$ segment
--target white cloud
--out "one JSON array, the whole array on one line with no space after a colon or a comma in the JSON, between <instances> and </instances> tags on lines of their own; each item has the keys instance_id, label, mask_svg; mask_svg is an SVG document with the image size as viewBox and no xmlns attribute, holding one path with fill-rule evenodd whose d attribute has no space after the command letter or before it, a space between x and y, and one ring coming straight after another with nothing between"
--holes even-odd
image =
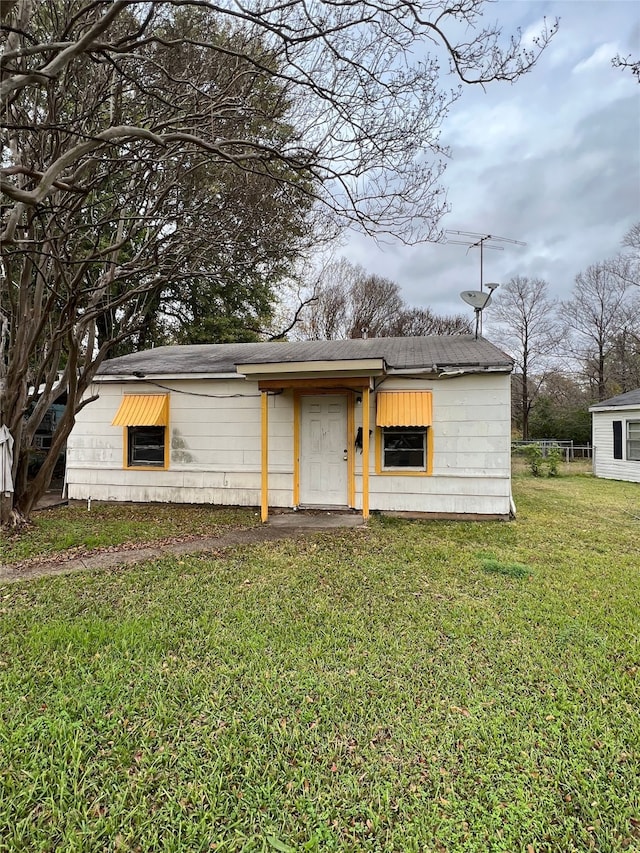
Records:
<instances>
[{"instance_id":1,"label":"white cloud","mask_svg":"<svg viewBox=\"0 0 640 853\"><path fill-rule=\"evenodd\" d=\"M578 74L595 70L605 67L610 67L612 58L620 52L620 46L615 42L608 42L595 49L591 55L574 66L573 73Z\"/></svg>"}]
</instances>

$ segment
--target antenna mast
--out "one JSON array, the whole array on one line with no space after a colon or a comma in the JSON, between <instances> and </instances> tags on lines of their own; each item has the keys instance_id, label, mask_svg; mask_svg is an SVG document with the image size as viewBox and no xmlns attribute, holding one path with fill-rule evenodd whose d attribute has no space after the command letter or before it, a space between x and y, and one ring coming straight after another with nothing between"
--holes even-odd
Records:
<instances>
[{"instance_id":1,"label":"antenna mast","mask_svg":"<svg viewBox=\"0 0 640 853\"><path fill-rule=\"evenodd\" d=\"M453 243L467 246L468 250L472 248L480 248L480 292L483 292L483 257L485 248L494 250L503 251L505 246L499 245L493 245L493 243L507 243L522 246L526 246L525 242L520 241L509 238L488 234L447 229L445 232L447 243ZM452 235L463 239L450 239L449 235Z\"/></svg>"}]
</instances>

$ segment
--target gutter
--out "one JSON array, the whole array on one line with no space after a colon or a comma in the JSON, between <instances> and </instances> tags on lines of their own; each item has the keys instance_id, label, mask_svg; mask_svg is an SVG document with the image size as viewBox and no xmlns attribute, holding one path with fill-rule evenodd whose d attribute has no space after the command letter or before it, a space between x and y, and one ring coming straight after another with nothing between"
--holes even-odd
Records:
<instances>
[{"instance_id":1,"label":"gutter","mask_svg":"<svg viewBox=\"0 0 640 853\"><path fill-rule=\"evenodd\" d=\"M146 381L150 382L159 381L172 381L190 379L198 380L219 379L241 379L245 378L243 374L239 374L235 372L203 373L145 373L137 370L128 373L112 374L95 374L93 381L98 382L107 382Z\"/></svg>"},{"instance_id":2,"label":"gutter","mask_svg":"<svg viewBox=\"0 0 640 853\"><path fill-rule=\"evenodd\" d=\"M450 378L465 375L484 374L492 373L511 374L512 368L508 366L472 366L455 368L447 366L440 366L435 364L430 367L417 368L403 367L388 367L387 376L420 375L427 375L436 378Z\"/></svg>"}]
</instances>

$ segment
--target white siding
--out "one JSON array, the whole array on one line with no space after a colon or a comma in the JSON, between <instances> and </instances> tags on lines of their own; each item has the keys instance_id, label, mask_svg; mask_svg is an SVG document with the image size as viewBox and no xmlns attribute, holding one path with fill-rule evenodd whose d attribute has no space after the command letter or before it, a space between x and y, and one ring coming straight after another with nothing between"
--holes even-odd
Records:
<instances>
[{"instance_id":1,"label":"white siding","mask_svg":"<svg viewBox=\"0 0 640 853\"><path fill-rule=\"evenodd\" d=\"M433 381L394 377L385 381L380 390L431 390L433 397L433 424L430 437L433 444L433 476L377 475L375 471L375 399L371 400L370 422L372 426L369 486L370 506L372 510L509 516L511 488L510 376L501 374L484 374L455 377ZM358 508L362 505L361 455L356 460L356 483Z\"/></svg>"},{"instance_id":2,"label":"white siding","mask_svg":"<svg viewBox=\"0 0 640 853\"><path fill-rule=\"evenodd\" d=\"M179 502L256 506L260 504L261 474L261 434L260 394L256 385L241 379L174 381L161 383L171 389L169 414L170 458L168 470L126 470L123 465L123 428L110 426L124 393L159 393L158 386L148 383L96 383L100 397L80 412L68 443L67 460L68 496L73 499ZM293 408L291 394L269 396L269 501L272 506L290 506L293 480Z\"/></svg>"},{"instance_id":3,"label":"white siding","mask_svg":"<svg viewBox=\"0 0 640 853\"><path fill-rule=\"evenodd\" d=\"M127 470L123 463L123 428L110 426L124 393L159 393L158 385L144 382L98 382L99 399L84 407L68 442L67 471L68 496L73 499L182 502L256 506L260 505L261 473L261 428L260 395L255 384L244 379L214 380L174 380L161 383L171 388L169 413L170 461L168 470ZM508 516L510 508L510 377L501 373L454 377L435 381L405 377L389 378L379 386L381 390L431 390L433 394L433 476L376 475L375 469L375 394L371 395L370 509L375 510ZM276 507L293 506L293 393L269 396L269 505ZM355 452L356 508L362 508L362 455ZM361 426L362 406L355 406L355 427Z\"/></svg>"},{"instance_id":4,"label":"white siding","mask_svg":"<svg viewBox=\"0 0 640 853\"><path fill-rule=\"evenodd\" d=\"M592 418L593 471L597 477L635 482L640 482L640 461L627 460L626 453L627 421L640 421L640 408L625 408L615 411L593 411ZM622 459L613 459L613 421L622 421Z\"/></svg>"}]
</instances>

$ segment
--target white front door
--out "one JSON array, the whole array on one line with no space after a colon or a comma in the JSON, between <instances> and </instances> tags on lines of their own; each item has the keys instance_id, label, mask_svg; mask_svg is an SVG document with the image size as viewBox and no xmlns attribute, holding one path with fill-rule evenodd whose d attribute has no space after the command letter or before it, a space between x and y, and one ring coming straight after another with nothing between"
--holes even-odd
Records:
<instances>
[{"instance_id":1,"label":"white front door","mask_svg":"<svg viewBox=\"0 0 640 853\"><path fill-rule=\"evenodd\" d=\"M347 395L301 396L300 415L300 503L306 505L346 506L348 502L347 421Z\"/></svg>"}]
</instances>

